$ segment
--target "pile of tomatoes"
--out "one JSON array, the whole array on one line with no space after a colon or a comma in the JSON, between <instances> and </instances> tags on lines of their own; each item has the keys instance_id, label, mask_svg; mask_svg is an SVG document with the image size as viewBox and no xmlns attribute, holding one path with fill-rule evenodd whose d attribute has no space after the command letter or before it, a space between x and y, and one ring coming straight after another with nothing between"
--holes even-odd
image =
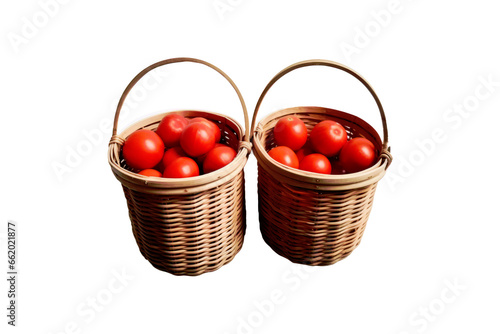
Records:
<instances>
[{"instance_id":1,"label":"pile of tomatoes","mask_svg":"<svg viewBox=\"0 0 500 334\"><path fill-rule=\"evenodd\" d=\"M372 166L377 161L376 150L372 142L365 138L358 137L348 140L345 128L340 124L332 120L325 120L316 124L309 134L303 121L295 116L285 116L278 121L273 130L274 137L277 147L272 148L268 153L273 159L285 165L306 171L324 174L341 174L358 172Z\"/></svg>"},{"instance_id":2,"label":"pile of tomatoes","mask_svg":"<svg viewBox=\"0 0 500 334\"><path fill-rule=\"evenodd\" d=\"M165 116L161 121L156 131L141 129L134 132L126 139L122 151L124 160L129 167L139 171L140 175L170 178L184 178L196 176L212 172L229 164L236 157L236 151L232 148L221 143L221 131L215 123L203 117L186 118L179 114L172 113Z\"/></svg>"}]
</instances>

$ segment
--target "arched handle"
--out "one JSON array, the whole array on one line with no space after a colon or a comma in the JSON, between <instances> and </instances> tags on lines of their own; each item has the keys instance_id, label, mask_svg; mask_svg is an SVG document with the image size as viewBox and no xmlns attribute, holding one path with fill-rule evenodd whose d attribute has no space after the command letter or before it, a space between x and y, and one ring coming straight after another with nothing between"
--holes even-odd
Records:
<instances>
[{"instance_id":1,"label":"arched handle","mask_svg":"<svg viewBox=\"0 0 500 334\"><path fill-rule=\"evenodd\" d=\"M117 129L118 121L121 109L127 96L137 82L149 72L155 68L169 64L184 62L188 62L197 63L205 65L221 74L231 85L237 94L241 104L243 110L245 121L245 130L244 141L249 141L249 121L247 109L244 101L242 95L237 87L230 77L220 69L212 64L205 61L193 58L179 57L181 58L174 58L160 61L147 67L138 74L132 80L125 89L119 101L115 115L112 136L115 137L117 133Z\"/></svg>"},{"instance_id":2,"label":"arched handle","mask_svg":"<svg viewBox=\"0 0 500 334\"><path fill-rule=\"evenodd\" d=\"M271 87L282 77L293 70L304 67L318 65L332 67L341 70L350 74L360 81L369 91L376 102L380 112L381 120L382 118L384 140L383 140L382 155L389 155L386 157L390 160L390 155L388 147L388 132L385 114L381 103L377 95L374 90L364 78L356 72L346 66L336 62L328 60L315 59L313 60L309 60L298 62L287 67L274 76L265 88L260 97L256 105L252 120L251 131L253 137L255 129L257 115L261 104L265 96Z\"/></svg>"}]
</instances>

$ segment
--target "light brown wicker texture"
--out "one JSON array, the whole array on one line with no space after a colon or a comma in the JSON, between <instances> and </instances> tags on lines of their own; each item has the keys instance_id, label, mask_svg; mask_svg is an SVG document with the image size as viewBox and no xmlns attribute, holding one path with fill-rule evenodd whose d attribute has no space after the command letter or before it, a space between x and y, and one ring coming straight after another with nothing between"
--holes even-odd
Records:
<instances>
[{"instance_id":1,"label":"light brown wicker texture","mask_svg":"<svg viewBox=\"0 0 500 334\"><path fill-rule=\"evenodd\" d=\"M218 68L211 64L201 60L190 58L174 58L156 63L141 71L126 88L119 102L114 120L113 135L109 143L108 160L115 177L122 183L129 211L133 234L143 256L156 268L177 275L197 275L216 270L231 261L242 247L246 227L244 183L244 167L252 147L248 140L249 132L249 124L248 115L242 95L232 80ZM132 125L117 136L117 128L120 111L128 94L135 84L148 72L160 66L181 62L192 62L206 65L221 74L231 85L239 97L245 119L245 130L234 120L224 115L201 111L175 111L187 117L204 117L211 120L218 125L222 133L222 142L237 150L237 156L230 164L212 173L184 179L175 179L141 176L125 164L122 154L123 143L130 134L139 129L155 130L166 113L150 117Z\"/></svg>"},{"instance_id":2,"label":"light brown wicker texture","mask_svg":"<svg viewBox=\"0 0 500 334\"><path fill-rule=\"evenodd\" d=\"M377 183L383 176L392 159L389 151L387 126L384 112L379 99L369 84L358 74L344 65L326 60L310 60L294 64L281 71L270 81L259 98L253 115L252 126L253 151L258 162L258 191L260 228L264 240L276 253L296 263L312 265L330 265L348 256L360 243L372 206ZM339 175L325 175L295 169L278 163L266 153L275 146L273 129L278 120L287 115L295 115L304 121L309 132L320 121L329 119L339 122L346 128L349 139L360 136L365 137L374 143L380 157L375 165L363 171L355 173ZM274 112L263 119L256 125L257 114L264 97L273 84L290 71L303 67L316 65L327 66L342 70L354 76L369 90L376 102L382 119L384 138L382 143L378 134L368 123L353 115L333 109L318 107L295 107Z\"/></svg>"}]
</instances>

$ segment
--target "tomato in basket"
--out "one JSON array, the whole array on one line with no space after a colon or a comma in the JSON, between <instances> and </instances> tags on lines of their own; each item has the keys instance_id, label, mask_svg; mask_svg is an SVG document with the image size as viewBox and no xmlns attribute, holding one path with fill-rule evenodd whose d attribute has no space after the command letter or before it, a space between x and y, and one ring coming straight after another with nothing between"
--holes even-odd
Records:
<instances>
[{"instance_id":1,"label":"tomato in basket","mask_svg":"<svg viewBox=\"0 0 500 334\"><path fill-rule=\"evenodd\" d=\"M332 169L331 164L327 157L322 154L317 153L313 153L304 157L300 163L299 168L302 170L318 173L325 174L330 174Z\"/></svg>"},{"instance_id":2,"label":"tomato in basket","mask_svg":"<svg viewBox=\"0 0 500 334\"><path fill-rule=\"evenodd\" d=\"M164 153L165 146L161 138L153 131L144 129L140 129L132 133L126 140L123 146L123 156L126 162L130 167L141 170L153 168L161 161Z\"/></svg>"},{"instance_id":3,"label":"tomato in basket","mask_svg":"<svg viewBox=\"0 0 500 334\"><path fill-rule=\"evenodd\" d=\"M306 143L307 139L307 128L302 120L295 116L287 116L280 119L275 126L273 130L274 137L275 141L278 146L286 146L294 151L298 150Z\"/></svg>"},{"instance_id":4,"label":"tomato in basket","mask_svg":"<svg viewBox=\"0 0 500 334\"><path fill-rule=\"evenodd\" d=\"M155 169L147 169L140 171L138 174L145 176L160 177L162 177L162 173Z\"/></svg>"},{"instance_id":5,"label":"tomato in basket","mask_svg":"<svg viewBox=\"0 0 500 334\"><path fill-rule=\"evenodd\" d=\"M220 141L221 137L221 131L219 127L213 122L205 118L201 117L194 117L196 118L189 119L189 124L195 123L198 122L202 122L208 124L212 129L214 133L215 137L215 142L217 143Z\"/></svg>"},{"instance_id":6,"label":"tomato in basket","mask_svg":"<svg viewBox=\"0 0 500 334\"><path fill-rule=\"evenodd\" d=\"M166 167L164 172L163 177L168 178L183 178L197 176L199 175L199 168L195 161L188 157L179 157L167 166Z\"/></svg>"},{"instance_id":7,"label":"tomato in basket","mask_svg":"<svg viewBox=\"0 0 500 334\"><path fill-rule=\"evenodd\" d=\"M205 154L200 156L196 158L197 162L201 165L203 165L203 163L208 154L208 153ZM216 143L212 149L212 150L217 147L218 147L227 146L221 143Z\"/></svg>"},{"instance_id":8,"label":"tomato in basket","mask_svg":"<svg viewBox=\"0 0 500 334\"><path fill-rule=\"evenodd\" d=\"M178 114L169 114L164 116L155 132L160 136L164 143L167 148L173 147L179 145L180 137L184 129L189 123L188 119Z\"/></svg>"},{"instance_id":9,"label":"tomato in basket","mask_svg":"<svg viewBox=\"0 0 500 334\"><path fill-rule=\"evenodd\" d=\"M284 146L279 146L270 150L268 153L273 159L287 166L294 168L299 168L299 161L296 154L295 153L291 148Z\"/></svg>"},{"instance_id":10,"label":"tomato in basket","mask_svg":"<svg viewBox=\"0 0 500 334\"><path fill-rule=\"evenodd\" d=\"M315 125L310 134L310 138L312 147L315 152L323 154L327 157L331 157L339 153L342 148L347 141L347 134L345 128L340 124L334 121L330 120L325 120Z\"/></svg>"},{"instance_id":11,"label":"tomato in basket","mask_svg":"<svg viewBox=\"0 0 500 334\"><path fill-rule=\"evenodd\" d=\"M219 169L225 166L234 160L236 156L236 151L232 148L228 146L221 144L209 151L204 160L203 165L203 171L205 174Z\"/></svg>"},{"instance_id":12,"label":"tomato in basket","mask_svg":"<svg viewBox=\"0 0 500 334\"><path fill-rule=\"evenodd\" d=\"M171 163L175 160L180 157L186 157L187 155L184 151L180 146L176 146L178 147L173 147L167 150L164 155L162 161L164 169L165 168Z\"/></svg>"},{"instance_id":13,"label":"tomato in basket","mask_svg":"<svg viewBox=\"0 0 500 334\"><path fill-rule=\"evenodd\" d=\"M186 127L182 133L180 140L180 145L185 152L191 157L197 157L207 153L213 148L216 142L216 133L212 127L208 123L204 122L192 122Z\"/></svg>"},{"instance_id":14,"label":"tomato in basket","mask_svg":"<svg viewBox=\"0 0 500 334\"><path fill-rule=\"evenodd\" d=\"M370 167L375 163L376 159L376 154L375 147L372 142L365 138L360 137L356 137L347 142L342 149L339 156L339 161L342 166L346 171L348 173L352 173L360 171Z\"/></svg>"}]
</instances>

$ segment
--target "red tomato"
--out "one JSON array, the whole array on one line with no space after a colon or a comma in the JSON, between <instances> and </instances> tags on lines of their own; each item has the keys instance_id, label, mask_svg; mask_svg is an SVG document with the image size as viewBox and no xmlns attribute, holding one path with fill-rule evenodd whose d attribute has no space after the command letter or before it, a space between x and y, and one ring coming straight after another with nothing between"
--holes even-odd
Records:
<instances>
[{"instance_id":1,"label":"red tomato","mask_svg":"<svg viewBox=\"0 0 500 334\"><path fill-rule=\"evenodd\" d=\"M152 168L158 164L162 159L165 147L163 142L157 134L150 130L142 129L134 132L127 138L123 146L123 156L127 164L128 165L133 168L142 170Z\"/></svg>"},{"instance_id":2,"label":"red tomato","mask_svg":"<svg viewBox=\"0 0 500 334\"><path fill-rule=\"evenodd\" d=\"M197 176L199 175L199 168L195 161L188 157L179 157L167 166L164 172L163 177L168 178L183 178Z\"/></svg>"},{"instance_id":3,"label":"red tomato","mask_svg":"<svg viewBox=\"0 0 500 334\"><path fill-rule=\"evenodd\" d=\"M165 168L171 163L175 160L180 157L186 157L187 155L182 149L180 146L179 146L168 149L165 153L162 160L163 166Z\"/></svg>"},{"instance_id":4,"label":"red tomato","mask_svg":"<svg viewBox=\"0 0 500 334\"><path fill-rule=\"evenodd\" d=\"M331 164L327 157L321 154L313 153L303 158L303 159L300 163L299 169L303 170L318 173L327 174L331 174Z\"/></svg>"},{"instance_id":5,"label":"red tomato","mask_svg":"<svg viewBox=\"0 0 500 334\"><path fill-rule=\"evenodd\" d=\"M160 136L164 143L167 148L170 147L178 146L181 134L184 129L188 124L188 121L189 120L178 114L168 114L162 119L157 129L156 128L156 133Z\"/></svg>"},{"instance_id":6,"label":"red tomato","mask_svg":"<svg viewBox=\"0 0 500 334\"><path fill-rule=\"evenodd\" d=\"M307 129L303 121L298 118L294 116L285 116L278 121L273 130L275 141L278 146L286 146L290 148L295 151L300 149L307 141Z\"/></svg>"},{"instance_id":7,"label":"red tomato","mask_svg":"<svg viewBox=\"0 0 500 334\"><path fill-rule=\"evenodd\" d=\"M203 163L203 172L206 174L221 168L232 162L237 154L235 150L228 146L222 145L223 146L215 147L209 151Z\"/></svg>"},{"instance_id":8,"label":"red tomato","mask_svg":"<svg viewBox=\"0 0 500 334\"><path fill-rule=\"evenodd\" d=\"M189 119L189 124L198 122L202 122L206 123L213 129L215 137L216 143L220 142L221 136L221 131L219 127L213 122L202 117L194 117L196 118Z\"/></svg>"},{"instance_id":9,"label":"red tomato","mask_svg":"<svg viewBox=\"0 0 500 334\"><path fill-rule=\"evenodd\" d=\"M198 159L196 159L198 163L202 165L208 153L202 155L198 157L196 158ZM227 147L229 146L220 143L216 143L212 149L212 150L217 147Z\"/></svg>"},{"instance_id":10,"label":"red tomato","mask_svg":"<svg viewBox=\"0 0 500 334\"><path fill-rule=\"evenodd\" d=\"M181 136L180 143L182 148L189 156L193 157L197 157L206 153L214 147L215 143L215 135L213 129L207 123L203 122L195 122L188 125L184 130Z\"/></svg>"},{"instance_id":11,"label":"red tomato","mask_svg":"<svg viewBox=\"0 0 500 334\"><path fill-rule=\"evenodd\" d=\"M294 151L288 147L284 146L279 146L270 150L268 153L272 158L278 162L290 167L295 168L299 168L299 161Z\"/></svg>"},{"instance_id":12,"label":"red tomato","mask_svg":"<svg viewBox=\"0 0 500 334\"><path fill-rule=\"evenodd\" d=\"M137 174L139 174L150 177L162 177L162 173L157 170L153 169L146 169L141 171Z\"/></svg>"},{"instance_id":13,"label":"red tomato","mask_svg":"<svg viewBox=\"0 0 500 334\"><path fill-rule=\"evenodd\" d=\"M305 145L302 148L295 152L299 161L299 162L306 156L310 154L314 153L314 152L311 146L310 141L307 141Z\"/></svg>"},{"instance_id":14,"label":"red tomato","mask_svg":"<svg viewBox=\"0 0 500 334\"><path fill-rule=\"evenodd\" d=\"M313 129L310 134L310 138L312 147L315 151L324 155L328 157L331 157L339 153L342 148L347 141L347 133L342 125L334 121L329 120L325 120L315 125Z\"/></svg>"},{"instance_id":15,"label":"red tomato","mask_svg":"<svg viewBox=\"0 0 500 334\"><path fill-rule=\"evenodd\" d=\"M346 143L340 154L339 159L340 162L345 169L347 173L352 173L360 171L370 167L374 164L376 160L376 156L375 147L372 142L371 142L365 138L358 137L352 139Z\"/></svg>"}]
</instances>

